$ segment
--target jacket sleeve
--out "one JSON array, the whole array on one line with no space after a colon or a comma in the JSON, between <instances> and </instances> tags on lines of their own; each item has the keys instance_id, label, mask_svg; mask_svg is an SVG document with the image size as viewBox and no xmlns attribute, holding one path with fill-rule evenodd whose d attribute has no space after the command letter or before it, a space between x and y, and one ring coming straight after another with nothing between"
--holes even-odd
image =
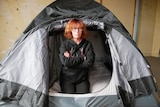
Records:
<instances>
[{"instance_id":1,"label":"jacket sleeve","mask_svg":"<svg viewBox=\"0 0 160 107\"><path fill-rule=\"evenodd\" d=\"M87 69L93 66L95 58L95 55L92 44L89 42L87 46L86 45L85 54L86 60L82 61L84 62L80 64L79 63L78 68L83 69Z\"/></svg>"},{"instance_id":2,"label":"jacket sleeve","mask_svg":"<svg viewBox=\"0 0 160 107\"><path fill-rule=\"evenodd\" d=\"M72 67L76 66L84 61L84 57L82 56L74 57L70 57L68 58L64 56L64 52L66 51L70 51L68 50L67 50L65 41L64 44L63 42L60 48L60 55L59 53L60 60L63 65L67 67Z\"/></svg>"}]
</instances>

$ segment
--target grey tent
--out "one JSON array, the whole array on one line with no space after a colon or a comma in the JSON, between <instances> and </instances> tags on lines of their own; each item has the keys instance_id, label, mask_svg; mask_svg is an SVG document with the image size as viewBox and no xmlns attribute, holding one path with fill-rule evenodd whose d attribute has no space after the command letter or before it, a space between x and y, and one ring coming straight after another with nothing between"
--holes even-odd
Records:
<instances>
[{"instance_id":1,"label":"grey tent","mask_svg":"<svg viewBox=\"0 0 160 107\"><path fill-rule=\"evenodd\" d=\"M152 76L149 65L140 51L136 46L130 35L118 19L114 16L112 12L98 3L92 0L57 0L46 7L31 23L26 29L5 57L0 61L0 106L3 107L159 107L158 96L159 92L156 87L153 76ZM67 21L72 18L79 18L83 20L87 27L89 34L87 39L92 42L96 56L95 63L92 69L90 70L89 75L91 86L91 93L85 94L67 94L61 93L59 85L59 74L61 70L61 64L58 57L59 51L59 47L64 39L63 34L64 28Z\"/></svg>"}]
</instances>

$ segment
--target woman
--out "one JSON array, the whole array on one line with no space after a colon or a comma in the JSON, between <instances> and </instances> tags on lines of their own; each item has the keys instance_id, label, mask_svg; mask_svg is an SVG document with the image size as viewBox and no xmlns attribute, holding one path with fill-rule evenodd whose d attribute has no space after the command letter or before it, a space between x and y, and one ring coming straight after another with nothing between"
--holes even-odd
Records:
<instances>
[{"instance_id":1,"label":"woman","mask_svg":"<svg viewBox=\"0 0 160 107\"><path fill-rule=\"evenodd\" d=\"M60 48L60 59L63 66L60 77L60 81L61 91L64 93L89 93L90 85L88 78L88 73L89 69L93 66L95 57L95 54L93 50L92 44L88 41L86 40L87 32L86 26L84 24L82 20L76 19L72 19L67 23L64 34L67 39L67 40L63 42Z\"/></svg>"}]
</instances>

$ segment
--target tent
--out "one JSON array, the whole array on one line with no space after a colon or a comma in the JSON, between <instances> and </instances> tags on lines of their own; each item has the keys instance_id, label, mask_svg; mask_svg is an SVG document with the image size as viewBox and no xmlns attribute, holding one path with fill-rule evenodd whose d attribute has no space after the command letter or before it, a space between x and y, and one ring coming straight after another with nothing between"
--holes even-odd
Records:
<instances>
[{"instance_id":1,"label":"tent","mask_svg":"<svg viewBox=\"0 0 160 107\"><path fill-rule=\"evenodd\" d=\"M159 92L157 88L148 63L132 39L130 35L118 19L114 16L112 12L100 4L93 0L57 0L49 5L40 12L22 34L8 53L0 62L0 106L3 107L158 107L159 105L158 98ZM63 33L65 25L70 18L80 18L86 24L89 34L87 39L92 42L96 56L95 63L92 69L90 70L89 75L91 86L91 92L86 94L67 94L61 93L59 85L59 74L62 66L59 60L58 54L60 45L65 38L63 37Z\"/></svg>"}]
</instances>

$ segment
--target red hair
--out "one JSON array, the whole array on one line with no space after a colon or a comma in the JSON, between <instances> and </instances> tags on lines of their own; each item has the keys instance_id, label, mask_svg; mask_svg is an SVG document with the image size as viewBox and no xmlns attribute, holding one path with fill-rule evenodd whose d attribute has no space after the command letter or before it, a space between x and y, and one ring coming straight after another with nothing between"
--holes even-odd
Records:
<instances>
[{"instance_id":1,"label":"red hair","mask_svg":"<svg viewBox=\"0 0 160 107\"><path fill-rule=\"evenodd\" d=\"M86 38L87 34L87 30L85 25L82 20L76 19L73 19L69 20L69 21L66 25L64 33L65 37L71 39L73 38L72 33L71 31L73 30L71 29L80 28L82 29L82 33L81 37L84 38Z\"/></svg>"}]
</instances>

